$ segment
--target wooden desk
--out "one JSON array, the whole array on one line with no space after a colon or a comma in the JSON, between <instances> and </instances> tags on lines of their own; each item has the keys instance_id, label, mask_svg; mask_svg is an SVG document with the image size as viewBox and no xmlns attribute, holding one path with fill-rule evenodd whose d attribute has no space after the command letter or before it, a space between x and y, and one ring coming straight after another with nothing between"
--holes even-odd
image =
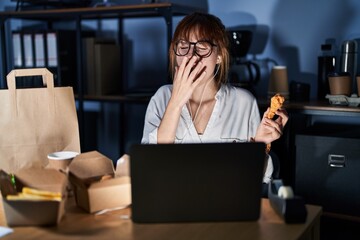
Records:
<instances>
[{"instance_id":1,"label":"wooden desk","mask_svg":"<svg viewBox=\"0 0 360 240\"><path fill-rule=\"evenodd\" d=\"M226 222L204 223L180 223L158 224L135 224L129 218L130 208L119 210L96 216L86 213L74 205L74 200L70 199L67 213L57 227L15 227L13 233L4 237L3 239L106 239L122 239L126 240L141 239L171 240L184 239L188 240L195 239L205 239L209 240L214 239L235 239L239 240L244 239L258 240L262 239L271 240L278 240L305 239L318 240L320 233L320 217L322 213L322 208L318 206L307 205L308 215L306 223L302 224L284 224L284 221L273 211L267 199L262 199L262 210L260 220L253 222ZM41 214L41 208L38 213Z\"/></svg>"}]
</instances>

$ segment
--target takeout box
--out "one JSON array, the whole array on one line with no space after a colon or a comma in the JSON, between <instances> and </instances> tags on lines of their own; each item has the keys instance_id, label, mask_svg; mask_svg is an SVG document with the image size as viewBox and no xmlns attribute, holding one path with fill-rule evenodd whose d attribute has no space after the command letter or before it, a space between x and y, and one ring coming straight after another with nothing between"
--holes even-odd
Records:
<instances>
[{"instance_id":1,"label":"takeout box","mask_svg":"<svg viewBox=\"0 0 360 240\"><path fill-rule=\"evenodd\" d=\"M0 181L2 200L7 226L26 226L55 225L59 223L65 213L66 190L67 176L59 171L53 169L31 168L27 169L21 169L14 174L15 178L15 183L12 182L12 178L9 174L2 170L0 170ZM36 200L32 199L12 200L7 200L5 196L17 194L17 193L22 191L23 187L28 187L39 190L54 192L58 192L62 194L61 200Z\"/></svg>"},{"instance_id":2,"label":"takeout box","mask_svg":"<svg viewBox=\"0 0 360 240\"><path fill-rule=\"evenodd\" d=\"M88 212L93 213L103 210L125 207L131 204L131 187L130 176L124 174L124 169L121 167L117 167L115 172L113 161L95 150L90 152L82 153L74 158L69 166L69 179L73 187L77 205Z\"/></svg>"}]
</instances>

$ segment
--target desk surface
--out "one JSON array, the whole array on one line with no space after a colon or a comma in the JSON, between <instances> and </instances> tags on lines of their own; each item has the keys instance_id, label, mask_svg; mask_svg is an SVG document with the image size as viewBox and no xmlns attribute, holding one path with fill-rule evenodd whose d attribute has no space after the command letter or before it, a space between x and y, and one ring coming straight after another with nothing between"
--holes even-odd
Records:
<instances>
[{"instance_id":1,"label":"desk surface","mask_svg":"<svg viewBox=\"0 0 360 240\"><path fill-rule=\"evenodd\" d=\"M129 218L130 208L110 212L100 215L95 215L89 214L74 205L74 200L70 199L67 213L58 225L53 227L15 227L13 233L6 236L2 239L85 239L121 239L127 239L131 240L136 239L154 239L159 240L164 239L169 240L184 239L188 240L195 239L238 239L236 240L247 239L257 240L264 239L268 240L315 239L319 239L320 217L322 213L322 208L318 206L307 205L308 215L306 223L302 224L285 224L283 220L277 215L271 207L267 199L262 199L262 210L260 220L253 222L226 222L204 223L180 223L158 224L135 224ZM4 219L0 219L0 223L4 223Z\"/></svg>"}]
</instances>

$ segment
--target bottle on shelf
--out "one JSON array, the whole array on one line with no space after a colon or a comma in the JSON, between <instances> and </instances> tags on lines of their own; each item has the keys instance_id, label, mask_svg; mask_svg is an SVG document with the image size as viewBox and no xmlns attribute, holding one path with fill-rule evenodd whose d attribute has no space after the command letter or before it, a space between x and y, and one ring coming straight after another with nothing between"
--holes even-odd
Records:
<instances>
[{"instance_id":1,"label":"bottle on shelf","mask_svg":"<svg viewBox=\"0 0 360 240\"><path fill-rule=\"evenodd\" d=\"M351 86L352 90L356 90L356 85L357 65L357 47L358 49L357 42L354 40L347 40L342 43L341 54L341 58L340 71L349 73L351 77Z\"/></svg>"},{"instance_id":2,"label":"bottle on shelf","mask_svg":"<svg viewBox=\"0 0 360 240\"><path fill-rule=\"evenodd\" d=\"M336 55L334 51L334 45L330 43L326 43L321 45L321 54L318 58L318 88L317 95L320 100L324 99L326 95L330 93L329 89L328 74L336 71Z\"/></svg>"}]
</instances>

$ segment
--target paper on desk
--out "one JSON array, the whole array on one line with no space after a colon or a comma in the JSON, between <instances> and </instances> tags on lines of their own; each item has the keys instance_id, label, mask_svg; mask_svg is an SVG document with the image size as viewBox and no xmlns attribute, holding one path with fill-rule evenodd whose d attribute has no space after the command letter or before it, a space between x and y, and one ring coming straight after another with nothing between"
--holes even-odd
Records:
<instances>
[{"instance_id":1,"label":"paper on desk","mask_svg":"<svg viewBox=\"0 0 360 240\"><path fill-rule=\"evenodd\" d=\"M114 208L101 210L95 213L95 215L99 215L104 214L108 212L118 210L123 209L128 207L128 205L124 206L122 206Z\"/></svg>"},{"instance_id":2,"label":"paper on desk","mask_svg":"<svg viewBox=\"0 0 360 240\"><path fill-rule=\"evenodd\" d=\"M0 226L0 237L2 237L8 234L13 233L13 229L6 227Z\"/></svg>"}]
</instances>

